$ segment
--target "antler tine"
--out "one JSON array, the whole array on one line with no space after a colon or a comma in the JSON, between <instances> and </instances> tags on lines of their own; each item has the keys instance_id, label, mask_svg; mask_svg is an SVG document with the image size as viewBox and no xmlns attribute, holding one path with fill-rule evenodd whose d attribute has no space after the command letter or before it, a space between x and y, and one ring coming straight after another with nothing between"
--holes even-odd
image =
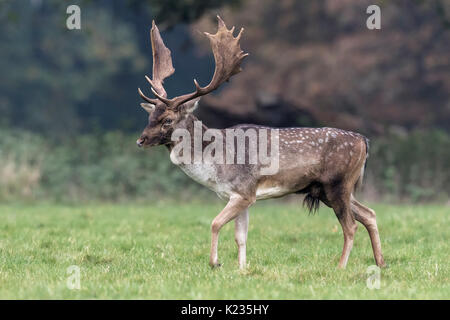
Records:
<instances>
[{"instance_id":1,"label":"antler tine","mask_svg":"<svg viewBox=\"0 0 450 320\"><path fill-rule=\"evenodd\" d=\"M188 101L207 94L216 89L223 83L229 80L230 77L238 73L242 70L240 66L242 60L249 54L243 52L240 47L239 41L244 29L241 29L237 37L233 37L233 33L236 27L232 27L229 31L227 28L224 21L217 15L218 23L218 31L213 35L205 32L205 35L209 38L215 61L215 69L213 77L209 84L202 88L194 78L195 90L194 92L170 99L168 99L164 96L153 90L156 97L165 103L169 108L174 109L178 108L179 106ZM151 81L152 87L154 87Z\"/></svg>"},{"instance_id":2,"label":"antler tine","mask_svg":"<svg viewBox=\"0 0 450 320\"><path fill-rule=\"evenodd\" d=\"M151 90L152 92L156 97L167 105L169 106L171 102L171 100L164 97L158 94L154 88L152 86Z\"/></svg>"},{"instance_id":3,"label":"antler tine","mask_svg":"<svg viewBox=\"0 0 450 320\"><path fill-rule=\"evenodd\" d=\"M142 98L146 101L152 104L157 105L155 104L159 101L157 99L153 99L149 98L142 92L140 88L138 88L138 92L141 97Z\"/></svg>"},{"instance_id":4,"label":"antler tine","mask_svg":"<svg viewBox=\"0 0 450 320\"><path fill-rule=\"evenodd\" d=\"M242 27L237 37L235 38L239 41L244 31L244 28ZM246 53L246 56L250 54L248 53Z\"/></svg>"},{"instance_id":5,"label":"antler tine","mask_svg":"<svg viewBox=\"0 0 450 320\"><path fill-rule=\"evenodd\" d=\"M164 102L164 103L168 103L170 100L165 97L157 92L157 88L152 80L147 76L145 76L146 79L149 83L150 84L152 93L160 100Z\"/></svg>"}]
</instances>

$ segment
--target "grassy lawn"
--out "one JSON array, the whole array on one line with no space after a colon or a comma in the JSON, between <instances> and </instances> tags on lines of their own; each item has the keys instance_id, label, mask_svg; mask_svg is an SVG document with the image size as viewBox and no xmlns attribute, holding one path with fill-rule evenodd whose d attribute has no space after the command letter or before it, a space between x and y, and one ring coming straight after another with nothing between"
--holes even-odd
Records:
<instances>
[{"instance_id":1,"label":"grassy lawn","mask_svg":"<svg viewBox=\"0 0 450 320\"><path fill-rule=\"evenodd\" d=\"M250 266L242 273L237 268L237 253L232 222L222 229L219 247L219 259L224 265L213 271L208 267L210 232L210 222L222 207L222 203L190 204L159 203L154 205L93 205L75 206L41 205L0 205L0 299L76 299L80 298L127 299L335 299L450 298L450 208L443 206L398 206L378 205L372 206L377 212L384 255L389 267L381 271L381 289L370 290L366 287L367 267L374 264L368 235L363 226L359 226L347 270L336 269L343 243L341 229L335 216L329 209L323 208L314 216L309 216L299 204L269 201L257 203L251 210L247 258ZM67 289L67 268L72 265L78 265L81 271L80 290Z\"/></svg>"}]
</instances>

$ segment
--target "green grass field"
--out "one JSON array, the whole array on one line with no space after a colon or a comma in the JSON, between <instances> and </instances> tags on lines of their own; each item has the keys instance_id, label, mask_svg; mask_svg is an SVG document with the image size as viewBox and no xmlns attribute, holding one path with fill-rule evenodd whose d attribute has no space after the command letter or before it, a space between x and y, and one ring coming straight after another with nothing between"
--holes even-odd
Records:
<instances>
[{"instance_id":1,"label":"green grass field","mask_svg":"<svg viewBox=\"0 0 450 320\"><path fill-rule=\"evenodd\" d=\"M377 212L384 255L389 267L381 271L381 289L369 290L366 285L367 267L374 264L368 235L363 226L359 226L347 269L339 270L337 266L343 242L341 229L335 216L330 210L323 208L314 216L307 214L300 204L267 201L258 203L251 208L247 258L250 265L246 271L238 271L233 223L228 224L222 231L219 246L219 258L224 266L213 270L209 267L210 222L222 207L222 203L188 204L159 203L154 205L95 205L73 206L45 205L0 205L0 299L211 299L423 299L450 298L450 208L446 206L402 206L380 205L372 206ZM80 266L80 290L69 290L66 284L68 276L67 268L72 265Z\"/></svg>"}]
</instances>

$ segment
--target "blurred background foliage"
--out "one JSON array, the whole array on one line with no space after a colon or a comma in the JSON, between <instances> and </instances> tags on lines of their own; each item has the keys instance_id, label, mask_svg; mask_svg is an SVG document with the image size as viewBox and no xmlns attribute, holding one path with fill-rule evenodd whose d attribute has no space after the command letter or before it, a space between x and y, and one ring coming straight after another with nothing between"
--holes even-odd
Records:
<instances>
[{"instance_id":1,"label":"blurred background foliage","mask_svg":"<svg viewBox=\"0 0 450 320\"><path fill-rule=\"evenodd\" d=\"M203 98L197 114L208 126L221 128L245 122L277 126L327 126L353 130L364 134L371 139L371 150L363 193L369 200L410 201L448 201L450 192L450 34L450 4L446 0L408 1L325 0L321 1L267 0L139 0L108 1L0 0L0 71L0 201L89 201L154 200L165 196L189 199L193 194L203 197L212 194L190 180L170 162L166 150L161 147L143 151L136 148L134 143L147 121L146 113L138 107L140 101L135 88L148 88L143 76L151 72L151 50L149 34L152 18L156 20L172 53L176 72L165 84L170 96L192 91L194 77L203 85L208 82L214 69L214 63L208 44L198 31L215 31L215 14L219 13L229 25L245 26L242 48L251 54L243 66L244 70L216 94ZM366 7L371 4L379 4L382 11L382 30L372 32L366 28ZM82 30L67 30L66 25L66 7L77 3L81 9Z\"/></svg>"}]
</instances>

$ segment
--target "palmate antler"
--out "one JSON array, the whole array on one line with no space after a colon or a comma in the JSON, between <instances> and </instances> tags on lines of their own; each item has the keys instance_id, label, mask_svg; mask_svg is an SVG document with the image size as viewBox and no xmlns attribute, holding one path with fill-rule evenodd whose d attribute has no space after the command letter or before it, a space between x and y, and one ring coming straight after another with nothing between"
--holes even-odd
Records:
<instances>
[{"instance_id":1,"label":"palmate antler","mask_svg":"<svg viewBox=\"0 0 450 320\"><path fill-rule=\"evenodd\" d=\"M167 98L167 94L162 86L163 80L174 72L170 56L170 50L166 48L154 23L152 29L152 43L154 63L153 72L153 81L146 76L147 81L151 84L153 94L169 108L176 110L181 105L186 102L207 94L216 89L233 75L238 73L242 70L240 66L241 62L248 54L241 50L239 42L244 29L242 27L237 37L233 37L234 27L228 30L223 20L217 15L218 23L218 30L216 34L212 35L206 32L205 35L209 38L215 60L215 71L211 81L206 87L201 87L194 78L194 82L196 89L194 92L170 99ZM156 99L151 99L145 96L139 88L139 93L143 99L155 105Z\"/></svg>"},{"instance_id":2,"label":"palmate antler","mask_svg":"<svg viewBox=\"0 0 450 320\"><path fill-rule=\"evenodd\" d=\"M153 61L153 73L152 71L153 81L147 75L145 77L152 87L159 95L163 97L167 97L167 94L163 86L164 79L172 75L175 70L172 65L171 52L165 45L161 37L159 30L153 20L152 25L151 34L151 38ZM152 104L155 104L159 101L156 99L151 99L144 95L138 87L138 92L143 99Z\"/></svg>"}]
</instances>

